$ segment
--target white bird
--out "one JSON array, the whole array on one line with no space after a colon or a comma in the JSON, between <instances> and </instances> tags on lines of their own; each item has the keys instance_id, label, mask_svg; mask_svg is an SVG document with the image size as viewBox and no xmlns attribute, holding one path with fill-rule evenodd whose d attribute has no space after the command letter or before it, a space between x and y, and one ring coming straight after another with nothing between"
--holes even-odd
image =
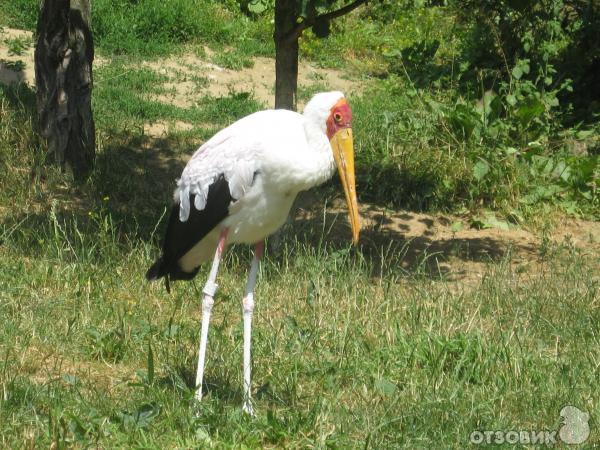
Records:
<instances>
[{"instance_id":1,"label":"white bird","mask_svg":"<svg viewBox=\"0 0 600 450\"><path fill-rule=\"evenodd\" d=\"M355 186L353 141L351 124L352 112L342 92L327 92L315 95L306 106L303 114L285 110L265 110L246 116L216 134L196 151L184 169L174 194L174 201L163 244L162 255L148 270L146 277L150 281L164 277L169 290L169 280L190 279L196 275L201 264L213 259L211 270L203 291L201 332L196 381L196 398L201 401L203 377L209 322L217 286L215 282L221 255L227 243L244 243L255 244L255 250L242 303L244 332L243 340L244 411L252 415L250 372L251 323L254 306L253 292L260 260L264 249L264 239L282 226L298 193L325 182L332 176L337 166L348 205L353 242L358 242L360 227Z\"/></svg>"}]
</instances>

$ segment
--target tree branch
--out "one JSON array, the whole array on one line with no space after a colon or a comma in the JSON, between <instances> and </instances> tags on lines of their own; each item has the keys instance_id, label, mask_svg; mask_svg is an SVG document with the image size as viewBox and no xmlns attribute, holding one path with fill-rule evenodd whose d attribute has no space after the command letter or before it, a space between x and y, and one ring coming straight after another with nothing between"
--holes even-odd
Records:
<instances>
[{"instance_id":1,"label":"tree branch","mask_svg":"<svg viewBox=\"0 0 600 450\"><path fill-rule=\"evenodd\" d=\"M304 30L314 25L318 20L331 20L349 13L364 3L368 2L368 0L356 0L349 4L331 12L319 15L311 20L305 20L295 26L284 38L287 41L296 40L301 36Z\"/></svg>"},{"instance_id":2,"label":"tree branch","mask_svg":"<svg viewBox=\"0 0 600 450\"><path fill-rule=\"evenodd\" d=\"M355 9L359 6L367 2L369 0L355 0L354 2L347 5L339 9L325 14L320 15L315 19L319 19L330 20L336 18L349 13Z\"/></svg>"}]
</instances>

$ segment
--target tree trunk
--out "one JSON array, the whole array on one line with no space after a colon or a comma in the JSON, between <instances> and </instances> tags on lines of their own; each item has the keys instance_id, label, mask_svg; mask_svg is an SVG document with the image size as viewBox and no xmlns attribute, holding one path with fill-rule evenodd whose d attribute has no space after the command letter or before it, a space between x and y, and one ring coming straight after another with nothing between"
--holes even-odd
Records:
<instances>
[{"instance_id":1,"label":"tree trunk","mask_svg":"<svg viewBox=\"0 0 600 450\"><path fill-rule=\"evenodd\" d=\"M94 56L92 35L90 29L90 0L43 0L37 27L37 43L35 51L35 71L37 91L37 110L40 133L48 142L48 157L63 167L68 164L71 168L76 179L83 179L89 175L93 167L95 156L95 128L91 107L92 77L92 64Z\"/></svg>"},{"instance_id":2,"label":"tree trunk","mask_svg":"<svg viewBox=\"0 0 600 450\"><path fill-rule=\"evenodd\" d=\"M298 59L299 51L298 38L289 38L289 34L296 24L296 0L277 0L275 6L275 26L274 37L276 52L276 71L275 104L275 109L287 109L295 111L296 107L297 81L298 75Z\"/></svg>"}]
</instances>

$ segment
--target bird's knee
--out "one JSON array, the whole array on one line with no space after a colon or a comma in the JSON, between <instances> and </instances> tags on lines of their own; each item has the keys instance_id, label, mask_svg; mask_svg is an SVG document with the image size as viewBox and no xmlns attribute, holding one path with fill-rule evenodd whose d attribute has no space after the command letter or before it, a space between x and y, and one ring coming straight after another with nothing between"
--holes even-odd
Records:
<instances>
[{"instance_id":1,"label":"bird's knee","mask_svg":"<svg viewBox=\"0 0 600 450\"><path fill-rule=\"evenodd\" d=\"M243 311L245 313L252 313L254 308L254 304L253 295L251 292L244 297L242 301Z\"/></svg>"},{"instance_id":2,"label":"bird's knee","mask_svg":"<svg viewBox=\"0 0 600 450\"><path fill-rule=\"evenodd\" d=\"M218 286L217 284L210 280L208 280L205 285L203 289L203 293L205 297L209 297L213 298L215 296Z\"/></svg>"},{"instance_id":3,"label":"bird's knee","mask_svg":"<svg viewBox=\"0 0 600 450\"><path fill-rule=\"evenodd\" d=\"M202 310L205 312L210 313L214 304L214 297L213 299L214 293L213 295L207 294L206 291L204 297L203 295L202 306Z\"/></svg>"}]
</instances>

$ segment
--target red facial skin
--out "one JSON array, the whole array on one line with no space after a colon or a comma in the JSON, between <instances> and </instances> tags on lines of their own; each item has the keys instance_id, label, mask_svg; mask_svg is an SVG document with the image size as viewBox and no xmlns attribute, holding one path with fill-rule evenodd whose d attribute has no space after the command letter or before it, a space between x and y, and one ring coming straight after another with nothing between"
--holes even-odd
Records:
<instances>
[{"instance_id":1,"label":"red facial skin","mask_svg":"<svg viewBox=\"0 0 600 450\"><path fill-rule=\"evenodd\" d=\"M352 112L346 100L342 97L331 109L331 113L326 122L327 128L327 135L330 141L339 130L346 128L351 128Z\"/></svg>"}]
</instances>

